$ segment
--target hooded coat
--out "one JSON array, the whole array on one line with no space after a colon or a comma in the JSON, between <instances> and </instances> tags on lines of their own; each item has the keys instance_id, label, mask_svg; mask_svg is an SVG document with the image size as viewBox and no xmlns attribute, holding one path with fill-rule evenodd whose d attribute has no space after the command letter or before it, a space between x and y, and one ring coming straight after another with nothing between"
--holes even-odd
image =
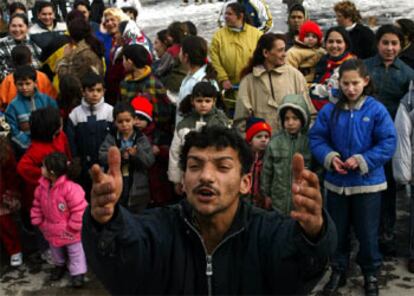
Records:
<instances>
[{"instance_id":1,"label":"hooded coat","mask_svg":"<svg viewBox=\"0 0 414 296\"><path fill-rule=\"evenodd\" d=\"M261 178L261 190L263 195L272 199L272 208L287 216L292 209L292 196L291 189L293 176L291 168L293 155L296 153L301 153L305 161L305 167L311 167L311 154L308 143L307 131L310 123L310 113L307 105L302 95L289 95L284 97L283 101L278 110L278 115L280 123L281 127L283 127L283 122L279 115L285 108L292 108L297 110L301 113L305 123L299 133L295 135L290 134L283 128L273 136L266 150L263 163L264 163Z\"/></svg>"}]
</instances>

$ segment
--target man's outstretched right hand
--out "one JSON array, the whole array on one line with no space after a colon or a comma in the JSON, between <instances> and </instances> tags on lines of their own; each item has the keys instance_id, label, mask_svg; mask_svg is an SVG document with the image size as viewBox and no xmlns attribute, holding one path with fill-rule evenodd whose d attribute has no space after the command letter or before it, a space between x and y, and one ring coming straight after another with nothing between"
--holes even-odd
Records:
<instances>
[{"instance_id":1,"label":"man's outstretched right hand","mask_svg":"<svg viewBox=\"0 0 414 296\"><path fill-rule=\"evenodd\" d=\"M108 222L113 217L115 206L122 192L121 160L120 150L115 146L108 149L108 170L106 174L101 170L100 166L96 164L92 166L91 171L92 182L91 201L91 215L97 222L103 224Z\"/></svg>"}]
</instances>

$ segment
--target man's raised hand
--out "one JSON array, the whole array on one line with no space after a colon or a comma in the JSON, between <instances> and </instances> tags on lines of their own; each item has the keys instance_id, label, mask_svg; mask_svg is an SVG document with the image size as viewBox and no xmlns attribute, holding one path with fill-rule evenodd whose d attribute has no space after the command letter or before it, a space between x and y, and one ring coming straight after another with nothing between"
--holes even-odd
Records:
<instances>
[{"instance_id":1,"label":"man's raised hand","mask_svg":"<svg viewBox=\"0 0 414 296\"><path fill-rule=\"evenodd\" d=\"M298 222L306 234L311 238L317 237L320 233L323 225L322 206L322 196L320 190L319 181L317 175L304 167L304 160L301 154L296 153L293 157L292 164L293 179L292 190L292 198L295 209L291 213L291 217Z\"/></svg>"},{"instance_id":2,"label":"man's raised hand","mask_svg":"<svg viewBox=\"0 0 414 296\"><path fill-rule=\"evenodd\" d=\"M115 146L108 149L108 170L105 174L97 164L93 165L90 172L92 177L91 206L91 215L97 222L103 224L108 222L113 217L115 206L122 192L121 160L120 150Z\"/></svg>"}]
</instances>

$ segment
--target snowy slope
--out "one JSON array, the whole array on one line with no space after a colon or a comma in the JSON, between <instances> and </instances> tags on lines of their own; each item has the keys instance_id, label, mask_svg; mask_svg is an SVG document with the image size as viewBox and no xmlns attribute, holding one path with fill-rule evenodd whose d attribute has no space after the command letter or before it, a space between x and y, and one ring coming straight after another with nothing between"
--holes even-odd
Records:
<instances>
[{"instance_id":1,"label":"snowy slope","mask_svg":"<svg viewBox=\"0 0 414 296\"><path fill-rule=\"evenodd\" d=\"M191 20L198 26L200 36L210 39L217 27L217 21L219 12L223 4L222 2L211 3L200 5L194 5L192 0L188 6L180 6L181 0L155 0L145 4L142 12L139 17L139 22L142 27L149 36L153 37L157 31L167 27L169 23L176 20L180 21ZM414 0L354 0L363 17L373 16L377 16L379 24L391 22L397 18L404 17L414 19ZM311 18L317 20L322 26L327 27L335 24L333 5L339 0L305 0L304 5L309 9ZM267 0L271 9L274 19L274 24L273 31L286 31L286 6L282 4L282 0Z\"/></svg>"}]
</instances>

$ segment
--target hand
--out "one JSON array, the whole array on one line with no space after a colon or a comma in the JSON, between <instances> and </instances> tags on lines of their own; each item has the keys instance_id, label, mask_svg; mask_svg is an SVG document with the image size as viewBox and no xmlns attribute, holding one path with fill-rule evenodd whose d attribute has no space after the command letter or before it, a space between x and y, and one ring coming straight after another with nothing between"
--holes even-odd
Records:
<instances>
[{"instance_id":1,"label":"hand","mask_svg":"<svg viewBox=\"0 0 414 296\"><path fill-rule=\"evenodd\" d=\"M155 157L156 156L160 154L160 149L157 145L153 145L152 147L152 151Z\"/></svg>"},{"instance_id":2,"label":"hand","mask_svg":"<svg viewBox=\"0 0 414 296\"><path fill-rule=\"evenodd\" d=\"M222 88L225 90L231 90L233 86L230 80L225 80L223 81L222 82Z\"/></svg>"},{"instance_id":3,"label":"hand","mask_svg":"<svg viewBox=\"0 0 414 296\"><path fill-rule=\"evenodd\" d=\"M134 156L137 154L137 147L135 146L131 147L129 147L126 149L129 155Z\"/></svg>"},{"instance_id":4,"label":"hand","mask_svg":"<svg viewBox=\"0 0 414 296\"><path fill-rule=\"evenodd\" d=\"M115 206L122 192L121 160L120 152L117 147L114 146L109 148L108 155L108 170L105 174L97 164L93 165L90 172L92 179L91 204L91 215L97 222L103 224L109 221L113 215Z\"/></svg>"},{"instance_id":5,"label":"hand","mask_svg":"<svg viewBox=\"0 0 414 296\"><path fill-rule=\"evenodd\" d=\"M354 170L358 168L359 167L359 163L356 158L352 156L352 157L349 158L345 161L344 165L347 169Z\"/></svg>"},{"instance_id":6,"label":"hand","mask_svg":"<svg viewBox=\"0 0 414 296\"><path fill-rule=\"evenodd\" d=\"M338 173L343 175L348 173L346 169L347 169L346 165L341 161L339 157L335 156L332 160L332 166L334 170Z\"/></svg>"},{"instance_id":7,"label":"hand","mask_svg":"<svg viewBox=\"0 0 414 296\"><path fill-rule=\"evenodd\" d=\"M323 225L322 206L322 196L320 192L319 181L316 174L304 168L304 160L302 154L296 153L293 158L292 163L293 182L292 187L292 198L295 209L290 214L292 218L298 222L307 236L311 238L315 238L319 235Z\"/></svg>"}]
</instances>

